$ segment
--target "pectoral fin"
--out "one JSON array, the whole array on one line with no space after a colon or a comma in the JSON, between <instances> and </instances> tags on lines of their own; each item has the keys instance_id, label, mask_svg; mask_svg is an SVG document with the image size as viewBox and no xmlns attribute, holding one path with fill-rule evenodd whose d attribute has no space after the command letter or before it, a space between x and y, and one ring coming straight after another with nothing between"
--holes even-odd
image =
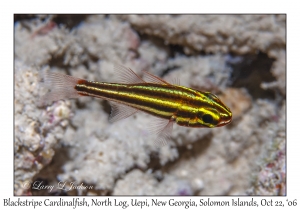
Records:
<instances>
[{"instance_id":1,"label":"pectoral fin","mask_svg":"<svg viewBox=\"0 0 300 210\"><path fill-rule=\"evenodd\" d=\"M155 118L151 123L148 129L150 135L153 137L155 145L158 147L166 146L171 139L171 138L173 127L174 122L171 118L171 120L160 118Z\"/></svg>"}]
</instances>

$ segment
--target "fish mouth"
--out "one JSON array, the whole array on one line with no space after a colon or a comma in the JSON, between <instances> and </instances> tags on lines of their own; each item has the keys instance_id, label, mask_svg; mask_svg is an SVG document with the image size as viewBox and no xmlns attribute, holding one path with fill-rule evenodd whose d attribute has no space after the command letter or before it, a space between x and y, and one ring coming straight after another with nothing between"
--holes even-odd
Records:
<instances>
[{"instance_id":1,"label":"fish mouth","mask_svg":"<svg viewBox=\"0 0 300 210\"><path fill-rule=\"evenodd\" d=\"M225 125L231 123L232 119L231 116L229 119L223 120L215 127L220 127Z\"/></svg>"}]
</instances>

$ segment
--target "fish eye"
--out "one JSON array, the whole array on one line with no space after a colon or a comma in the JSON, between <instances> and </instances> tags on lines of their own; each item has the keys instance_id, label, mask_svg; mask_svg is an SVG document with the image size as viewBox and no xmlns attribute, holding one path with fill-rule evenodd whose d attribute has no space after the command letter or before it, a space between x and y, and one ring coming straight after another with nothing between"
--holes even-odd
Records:
<instances>
[{"instance_id":1,"label":"fish eye","mask_svg":"<svg viewBox=\"0 0 300 210\"><path fill-rule=\"evenodd\" d=\"M206 114L202 116L202 119L204 123L207 123L212 124L213 122L213 118L210 114Z\"/></svg>"}]
</instances>

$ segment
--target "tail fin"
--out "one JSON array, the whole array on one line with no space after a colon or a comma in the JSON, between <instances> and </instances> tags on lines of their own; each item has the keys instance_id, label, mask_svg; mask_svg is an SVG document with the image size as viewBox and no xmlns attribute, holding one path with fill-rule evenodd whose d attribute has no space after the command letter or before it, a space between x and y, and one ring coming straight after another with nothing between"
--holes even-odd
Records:
<instances>
[{"instance_id":1,"label":"tail fin","mask_svg":"<svg viewBox=\"0 0 300 210\"><path fill-rule=\"evenodd\" d=\"M72 98L76 98L80 97L80 96L75 88L79 81L83 81L82 79L76 78L72 76L59 73L50 72L49 70L42 70L40 74L41 83L40 83L42 87L44 87L49 90L46 94L41 97L38 103L41 107L42 106L46 105L54 101L57 101L63 99Z\"/></svg>"}]
</instances>

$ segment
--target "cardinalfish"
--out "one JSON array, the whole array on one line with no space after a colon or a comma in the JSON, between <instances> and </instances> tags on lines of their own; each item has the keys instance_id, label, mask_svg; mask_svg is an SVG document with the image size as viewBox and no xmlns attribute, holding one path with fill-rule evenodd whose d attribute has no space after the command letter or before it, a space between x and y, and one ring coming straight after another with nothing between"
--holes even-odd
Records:
<instances>
[{"instance_id":1,"label":"cardinalfish","mask_svg":"<svg viewBox=\"0 0 300 210\"><path fill-rule=\"evenodd\" d=\"M58 73L52 73L48 71L44 71L42 77L45 83L51 91L42 97L41 102L46 103L68 98L76 98L84 96L90 96L103 99L110 101L111 108L110 122L114 122L128 117L140 111L145 112L156 117L150 129L152 134L156 135L156 142L165 144L171 137L173 125L175 123L181 126L192 127L203 127L210 128L223 126L230 123L232 119L232 114L229 108L215 95L209 92L205 92L182 86L177 82L172 84L148 72L144 71L144 78L139 77L132 69L117 65L115 67L115 73L118 79L117 83L98 82L81 79L71 76Z\"/></svg>"}]
</instances>

